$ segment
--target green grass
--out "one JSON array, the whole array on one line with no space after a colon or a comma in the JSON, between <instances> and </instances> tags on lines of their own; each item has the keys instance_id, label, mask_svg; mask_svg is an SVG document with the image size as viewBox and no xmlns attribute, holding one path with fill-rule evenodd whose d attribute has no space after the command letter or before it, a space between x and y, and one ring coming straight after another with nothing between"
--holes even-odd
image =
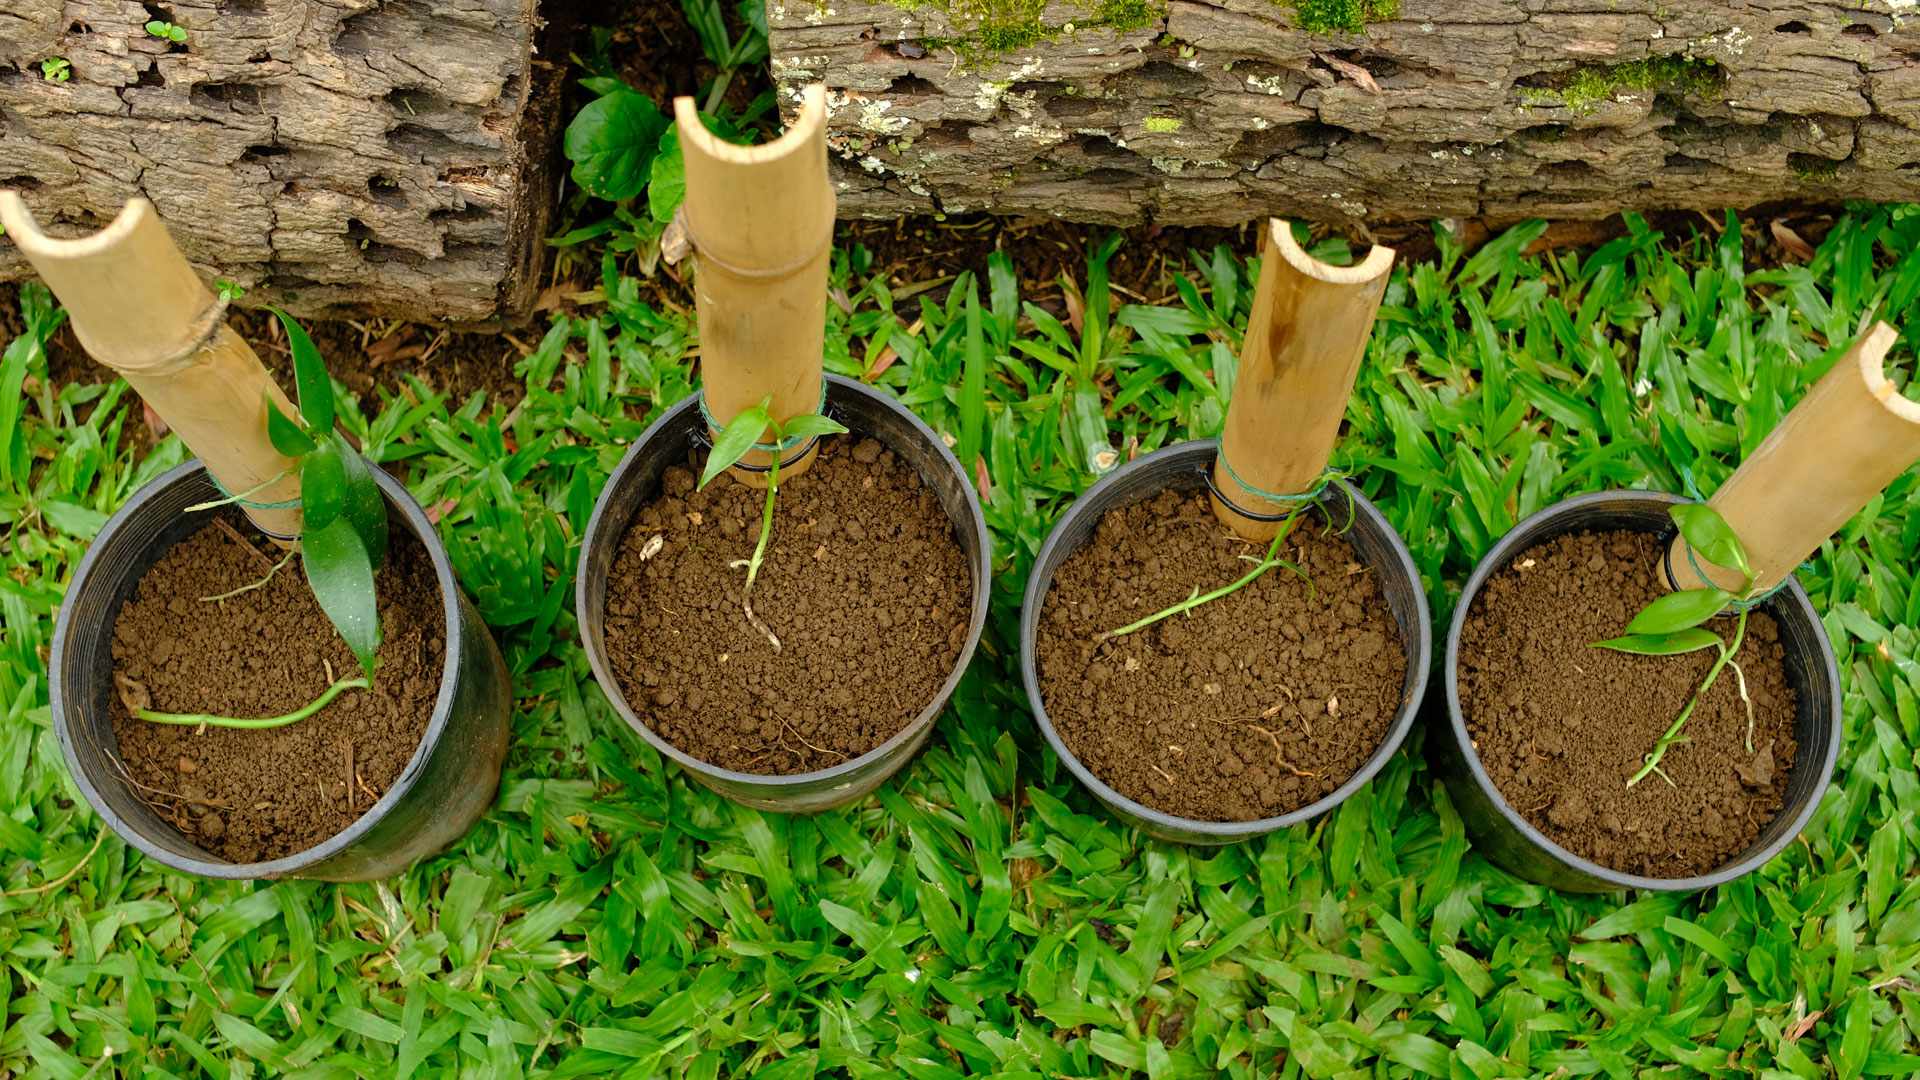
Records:
<instances>
[{"instance_id":1,"label":"green grass","mask_svg":"<svg viewBox=\"0 0 1920 1080\"><path fill-rule=\"evenodd\" d=\"M829 369L859 373L890 346L901 358L878 379L988 468L997 565L993 615L980 655L926 752L875 797L843 810L789 819L737 808L691 784L624 728L589 678L571 618L571 566L594 495L646 418L687 392L687 320L647 307L609 265L605 309L557 323L522 366L529 397L510 414L484 400L446 401L421 384L341 412L371 454L400 469L423 503L453 502L441 522L460 574L507 651L520 695L502 793L485 820L455 848L384 884L212 883L175 875L134 855L76 799L50 730L44 667L54 608L89 537L138 484L183 456L172 438L137 466L117 438L134 402L121 387L50 387L34 334L12 343L0 368L0 617L0 981L6 1002L0 1073L34 1077L915 1077L1353 1077L1908 1076L1920 1068L1920 881L1915 881L1920 601L1911 556L1920 533L1920 483L1903 475L1802 572L1829 628L1847 687L1843 763L1803 841L1745 880L1695 896L1560 896L1485 863L1423 762L1419 732L1372 783L1328 818L1239 846L1207 851L1151 842L1105 817L1034 737L1009 658L1022 576L1062 504L1120 458L1218 429L1250 297L1248 270L1229 251L1200 252L1170 307L1111 306L1104 272L1108 243L1075 284L1078 327L1022 305L1006 258L994 258L969 335L965 284L943 303L893 301L858 248L834 259L852 314L830 305ZM1342 459L1404 535L1444 617L1474 559L1521 516L1573 493L1612 487L1682 488L1683 466L1710 491L1875 315L1920 327L1920 213L1857 207L1804 267L1749 273L1736 227L1718 239L1633 232L1593 252L1521 257L1543 225L1521 225L1468 257L1441 236L1438 262L1396 270L1352 405ZM43 332L51 313L30 287L27 310Z\"/></svg>"}]
</instances>

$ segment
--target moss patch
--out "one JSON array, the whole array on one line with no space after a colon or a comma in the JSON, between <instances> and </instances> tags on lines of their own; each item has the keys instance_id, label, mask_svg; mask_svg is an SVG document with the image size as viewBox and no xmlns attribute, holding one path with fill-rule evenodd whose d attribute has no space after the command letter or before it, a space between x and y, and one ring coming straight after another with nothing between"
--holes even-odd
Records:
<instances>
[{"instance_id":1,"label":"moss patch","mask_svg":"<svg viewBox=\"0 0 1920 1080\"><path fill-rule=\"evenodd\" d=\"M1353 34L1362 32L1368 23L1394 20L1399 17L1399 0L1272 0L1294 9L1295 14L1294 27L1309 33L1320 34L1346 33Z\"/></svg>"},{"instance_id":2,"label":"moss patch","mask_svg":"<svg viewBox=\"0 0 1920 1080\"><path fill-rule=\"evenodd\" d=\"M1148 132L1159 133L1170 133L1180 130L1182 123L1181 119L1168 117L1148 117L1143 122L1143 126Z\"/></svg>"},{"instance_id":3,"label":"moss patch","mask_svg":"<svg viewBox=\"0 0 1920 1080\"><path fill-rule=\"evenodd\" d=\"M1581 67L1558 87L1522 88L1523 101L1530 106L1556 96L1565 107L1578 114L1590 114L1622 89L1696 95L1710 99L1718 96L1725 75L1714 60L1686 55L1666 55L1616 65Z\"/></svg>"},{"instance_id":4,"label":"moss patch","mask_svg":"<svg viewBox=\"0 0 1920 1080\"><path fill-rule=\"evenodd\" d=\"M1165 15L1165 0L1078 0L1077 6L1086 14L1059 26L1046 26L1041 19L1046 0L886 0L898 8L913 10L929 7L941 12L960 34L950 38L925 38L920 43L930 49L946 49L958 54L969 69L980 69L998 60L1007 53L1074 32L1108 27L1121 34L1154 24Z\"/></svg>"},{"instance_id":5,"label":"moss patch","mask_svg":"<svg viewBox=\"0 0 1920 1080\"><path fill-rule=\"evenodd\" d=\"M1831 182L1837 179L1839 162L1815 155L1800 153L1789 153L1788 164L1794 176L1804 182L1823 183Z\"/></svg>"}]
</instances>

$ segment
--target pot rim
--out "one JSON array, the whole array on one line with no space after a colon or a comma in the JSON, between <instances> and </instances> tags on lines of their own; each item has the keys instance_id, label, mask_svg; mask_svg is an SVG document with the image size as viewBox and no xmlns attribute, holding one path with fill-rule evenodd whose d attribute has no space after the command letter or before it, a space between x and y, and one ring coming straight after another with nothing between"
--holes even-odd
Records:
<instances>
[{"instance_id":1,"label":"pot rim","mask_svg":"<svg viewBox=\"0 0 1920 1080\"><path fill-rule=\"evenodd\" d=\"M1504 820L1526 839L1576 870L1616 887L1664 891L1695 891L1728 883L1765 865L1803 831L1824 800L1817 796L1806 801L1777 845L1755 845L1742 856L1707 873L1681 878L1655 878L1616 870L1591 861L1560 846L1513 810L1484 768L1467 729L1458 693L1459 640L1472 602L1487 580L1511 561L1524 539L1529 547L1544 541L1524 535L1532 524L1594 503L1632 499L1668 506L1690 503L1696 500L1666 492L1625 489L1579 494L1538 510L1516 524L1483 554L1459 597L1450 622L1444 657L1447 712L1453 735L1474 783L1493 796L1493 803ZM1765 606L1786 602L1798 605L1816 625L1824 625L1796 575L1789 575L1785 589L1765 602ZM1816 636L1836 708L1843 702L1836 660L1824 629ZM1836 715L1822 758L1829 773L1839 754L1843 727Z\"/></svg>"},{"instance_id":2,"label":"pot rim","mask_svg":"<svg viewBox=\"0 0 1920 1080\"><path fill-rule=\"evenodd\" d=\"M1052 582L1050 574L1043 583L1036 569L1052 561L1056 549L1064 543L1064 524L1075 509L1130 472L1179 455L1217 457L1218 438L1190 440L1153 451L1119 467L1088 488L1059 516L1034 560L1035 573L1030 575L1023 595L1020 658L1024 688L1035 719L1045 739L1074 776L1100 799L1155 828L1236 840L1267 833L1311 819L1338 806L1376 776L1402 745L1418 714L1427 689L1432 647L1431 615L1423 582L1403 539L1379 511L1355 486L1340 478L1334 482L1350 497L1357 513L1376 518L1393 540L1398 569L1415 585L1416 641L1402 643L1414 673L1385 737L1359 769L1332 792L1307 805L1280 815L1243 822L1217 822L1183 817L1148 807L1118 792L1094 775L1067 747L1047 714L1040 689L1036 652L1039 615Z\"/></svg>"},{"instance_id":3,"label":"pot rim","mask_svg":"<svg viewBox=\"0 0 1920 1080\"><path fill-rule=\"evenodd\" d=\"M428 553L441 594L443 657L440 683L428 724L401 774L383 795L350 825L316 845L273 860L243 863L186 858L152 843L142 832L113 811L82 770L70 723L66 722L62 689L63 658L74 604L62 603L48 666L55 728L72 778L89 805L118 836L147 856L173 868L202 877L239 880L280 878L314 865L345 850L381 822L413 787L449 724L460 654L458 585L443 543L425 513L403 484L370 458L368 464L387 501L389 511L397 510ZM120 506L101 529L101 535L121 527L139 506L161 491L206 472L198 458L191 458L144 485ZM96 538L88 547L74 573L69 591L75 595L87 580L100 547Z\"/></svg>"},{"instance_id":4,"label":"pot rim","mask_svg":"<svg viewBox=\"0 0 1920 1080\"><path fill-rule=\"evenodd\" d=\"M604 649L584 648L595 680L621 717L657 751L688 772L742 786L779 789L818 784L851 776L877 759L888 756L921 734L924 727L946 706L968 668L984 628L991 601L992 538L977 500L967 499L972 528L980 539L989 574L984 587L978 579L971 582L974 597L967 637L957 662L928 704L891 737L865 753L826 769L784 775L744 772L714 765L672 746L635 713L619 681L602 656ZM684 414L698 407L705 391L697 391L667 409L634 440L603 488L582 538L581 553L594 549L605 532L616 545L632 521L618 522L619 536L612 535L616 525L606 520L610 492L627 481L640 447L663 435L669 424L679 423ZM828 404L836 391L864 394L904 416L959 477L967 475L945 441L919 416L892 397L854 379L827 372ZM576 613L588 612L590 599L586 574L575 573ZM765 797L778 797L777 790Z\"/></svg>"}]
</instances>

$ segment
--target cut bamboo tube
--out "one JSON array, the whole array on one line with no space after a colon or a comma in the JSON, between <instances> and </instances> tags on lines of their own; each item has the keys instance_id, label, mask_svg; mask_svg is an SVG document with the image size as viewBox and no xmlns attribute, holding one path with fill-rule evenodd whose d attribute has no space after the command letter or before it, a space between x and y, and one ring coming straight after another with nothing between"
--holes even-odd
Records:
<instances>
[{"instance_id":1,"label":"cut bamboo tube","mask_svg":"<svg viewBox=\"0 0 1920 1080\"><path fill-rule=\"evenodd\" d=\"M68 312L70 324L83 347L93 358L121 375L228 490L264 504L298 499L299 480L294 461L276 451L268 438L265 401L268 394L291 416L294 410L254 352L224 321L225 303L215 299L180 253L147 200L135 197L106 229L78 240L46 236L15 192L0 192L0 223ZM295 508L245 510L259 529L288 540L300 532L300 510Z\"/></svg>"},{"instance_id":2,"label":"cut bamboo tube","mask_svg":"<svg viewBox=\"0 0 1920 1080\"><path fill-rule=\"evenodd\" d=\"M1906 399L1885 375L1882 362L1898 335L1891 325L1879 321L1839 359L1707 502L1720 513L1743 544L1754 578L1753 591L1766 591L1783 580L1889 483L1920 459L1920 404ZM1673 578L1679 589L1699 588L1708 583L1739 592L1743 577L1737 570L1713 564L1696 552L1690 561L1686 547L1677 537L1669 553Z\"/></svg>"},{"instance_id":3,"label":"cut bamboo tube","mask_svg":"<svg viewBox=\"0 0 1920 1080\"><path fill-rule=\"evenodd\" d=\"M827 174L824 86L807 86L798 116L779 139L759 146L740 146L716 138L703 125L691 97L676 98L675 114L687 185L681 215L698 260L695 287L705 401L713 420L722 425L771 396L771 414L778 423L819 410L828 268L836 201ZM809 467L815 455L810 450L802 460L782 467L782 475L795 475ZM762 468L771 462L771 452L753 451L741 460ZM735 470L736 479L764 488L765 474ZM771 442L769 429L759 441Z\"/></svg>"},{"instance_id":4,"label":"cut bamboo tube","mask_svg":"<svg viewBox=\"0 0 1920 1080\"><path fill-rule=\"evenodd\" d=\"M1375 246L1363 262L1344 268L1313 259L1296 243L1286 220L1268 219L1260 271L1214 472L1214 486L1242 509L1257 514L1286 514L1294 504L1265 499L1248 488L1281 495L1306 493L1319 485L1337 441L1340 426L1396 255L1392 248ZM1242 516L1214 496L1213 509L1220 521L1239 535L1254 540L1272 539L1279 525Z\"/></svg>"}]
</instances>

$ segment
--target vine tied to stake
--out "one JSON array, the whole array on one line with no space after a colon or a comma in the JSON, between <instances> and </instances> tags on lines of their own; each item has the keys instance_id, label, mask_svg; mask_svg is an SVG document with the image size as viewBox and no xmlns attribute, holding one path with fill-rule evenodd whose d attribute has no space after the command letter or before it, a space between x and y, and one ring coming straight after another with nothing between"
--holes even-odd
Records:
<instances>
[{"instance_id":1,"label":"vine tied to stake","mask_svg":"<svg viewBox=\"0 0 1920 1080\"><path fill-rule=\"evenodd\" d=\"M1253 569L1232 583L1201 596L1197 584L1187 600L1108 633L1105 638L1110 639L1137 632L1152 624L1177 614L1183 614L1214 600L1222 598L1246 586L1276 567L1285 567L1306 582L1310 602L1313 594L1312 579L1295 563L1278 557L1278 552L1302 511L1309 505L1318 505L1317 499L1298 502L1283 521L1271 543L1264 558L1242 555L1241 559L1255 563Z\"/></svg>"},{"instance_id":2,"label":"vine tied to stake","mask_svg":"<svg viewBox=\"0 0 1920 1080\"><path fill-rule=\"evenodd\" d=\"M702 489L723 471L735 465L758 445L761 434L770 427L774 433L774 445L782 448L788 439L818 438L825 435L847 432L848 428L825 416L815 413L797 415L783 422L772 420L770 395L758 405L746 409L729 421L716 437L698 488ZM778 488L781 448L771 454L760 536L751 558L731 563L734 568L744 567L748 572L743 596L743 612L748 623L769 640L776 655L782 650L779 638L753 611L751 600L752 589L764 560L772 529Z\"/></svg>"},{"instance_id":3,"label":"vine tied to stake","mask_svg":"<svg viewBox=\"0 0 1920 1080\"><path fill-rule=\"evenodd\" d=\"M1649 656L1675 655L1710 648L1718 649L1719 656L1679 716L1643 758L1644 766L1627 780L1629 789L1656 771L1672 786L1673 780L1659 767L1671 746L1688 740L1680 731L1724 668L1733 666L1748 718L1745 746L1748 753L1753 753L1754 709L1742 671L1733 658L1744 640L1749 604L1757 593L1745 548L1722 516L1703 502L1672 506L1669 512L1687 545L1714 564L1737 569L1744 578L1738 593L1714 587L1671 592L1650 602L1628 623L1626 635L1593 643L1591 647ZM1731 605L1738 607L1731 645L1701 626Z\"/></svg>"},{"instance_id":4,"label":"vine tied to stake","mask_svg":"<svg viewBox=\"0 0 1920 1080\"><path fill-rule=\"evenodd\" d=\"M335 429L335 393L324 362L310 336L285 311L268 307L286 329L298 394L298 412L290 418L269 391L265 396L268 434L273 447L294 462L300 476L302 566L312 594L357 659L364 677L334 681L314 702L283 716L262 719L136 711L140 718L151 722L249 728L275 727L305 719L331 703L345 689L366 689L373 680L381 637L374 575L386 558L389 530L385 500L366 460ZM229 593L203 599L222 600L265 584L265 579ZM230 502L246 505L250 490L206 506Z\"/></svg>"}]
</instances>

